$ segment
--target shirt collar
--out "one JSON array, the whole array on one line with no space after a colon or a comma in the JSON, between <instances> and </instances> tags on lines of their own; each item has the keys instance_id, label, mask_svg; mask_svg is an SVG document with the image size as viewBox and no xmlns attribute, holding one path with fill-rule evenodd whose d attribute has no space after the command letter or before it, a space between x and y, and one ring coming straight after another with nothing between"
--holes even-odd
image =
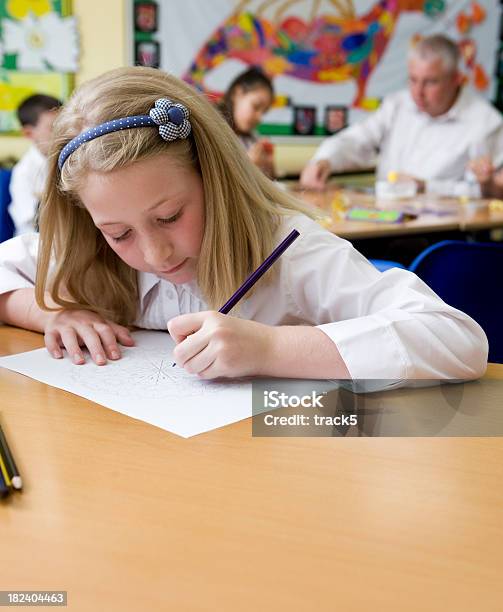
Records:
<instances>
[{"instance_id":1,"label":"shirt collar","mask_svg":"<svg viewBox=\"0 0 503 612\"><path fill-rule=\"evenodd\" d=\"M144 300L152 289L161 283L166 283L172 286L177 293L186 291L192 295L200 301L204 301L199 290L198 284L195 280L181 285L175 285L165 280L160 278L154 274L145 272L138 271L137 274L139 297L142 310L144 306Z\"/></svg>"},{"instance_id":2,"label":"shirt collar","mask_svg":"<svg viewBox=\"0 0 503 612\"><path fill-rule=\"evenodd\" d=\"M154 286L160 283L160 278L155 275L151 273L143 272L138 272L137 275L139 295L139 298L142 304L144 299Z\"/></svg>"}]
</instances>

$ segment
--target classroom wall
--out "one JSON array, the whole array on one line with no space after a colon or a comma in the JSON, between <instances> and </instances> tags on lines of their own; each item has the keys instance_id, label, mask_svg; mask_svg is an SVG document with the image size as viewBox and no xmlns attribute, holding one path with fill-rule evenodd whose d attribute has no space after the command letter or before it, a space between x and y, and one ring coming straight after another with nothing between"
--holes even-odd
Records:
<instances>
[{"instance_id":1,"label":"classroom wall","mask_svg":"<svg viewBox=\"0 0 503 612\"><path fill-rule=\"evenodd\" d=\"M77 85L109 69L129 64L128 47L126 20L131 17L125 13L129 5L125 0L73 0L74 13L78 20L81 52L80 69L76 76ZM293 144L291 145L280 145L275 148L275 163L280 175L293 174L299 171L315 151L316 144L305 145ZM9 136L0 136L0 160L9 157L19 158L29 146L29 141L23 137Z\"/></svg>"},{"instance_id":2,"label":"classroom wall","mask_svg":"<svg viewBox=\"0 0 503 612\"><path fill-rule=\"evenodd\" d=\"M107 70L123 65L127 63L127 47L125 18L126 1L122 0L73 0L74 13L77 17L80 38L81 52L80 69L76 77L77 85ZM0 136L0 159L12 156L19 158L29 146L29 142L25 138L12 136Z\"/></svg>"}]
</instances>

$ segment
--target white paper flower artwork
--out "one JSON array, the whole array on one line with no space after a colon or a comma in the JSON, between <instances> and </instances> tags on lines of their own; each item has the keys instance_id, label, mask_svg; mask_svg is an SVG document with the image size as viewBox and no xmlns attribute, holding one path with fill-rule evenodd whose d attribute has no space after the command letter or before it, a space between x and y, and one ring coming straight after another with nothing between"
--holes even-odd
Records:
<instances>
[{"instance_id":1,"label":"white paper flower artwork","mask_svg":"<svg viewBox=\"0 0 503 612\"><path fill-rule=\"evenodd\" d=\"M0 0L0 133L19 133L19 123L16 112L21 102L34 94L46 94L63 101L69 98L74 86L74 74L78 71L79 55L78 20L73 16L71 0Z\"/></svg>"},{"instance_id":2,"label":"white paper flower artwork","mask_svg":"<svg viewBox=\"0 0 503 612\"><path fill-rule=\"evenodd\" d=\"M78 59L79 53L76 21L74 17L62 17L54 12L48 12L38 17L30 12L23 20L15 21L6 18L2 19L3 41L3 53L16 55L16 70L27 72L44 72L48 71L65 72L75 72L78 68Z\"/></svg>"}]
</instances>

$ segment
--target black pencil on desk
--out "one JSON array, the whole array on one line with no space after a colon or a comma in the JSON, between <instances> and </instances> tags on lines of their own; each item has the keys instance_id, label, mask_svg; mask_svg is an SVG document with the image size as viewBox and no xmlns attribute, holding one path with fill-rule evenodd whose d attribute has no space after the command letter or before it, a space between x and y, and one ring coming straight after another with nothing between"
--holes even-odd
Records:
<instances>
[{"instance_id":1,"label":"black pencil on desk","mask_svg":"<svg viewBox=\"0 0 503 612\"><path fill-rule=\"evenodd\" d=\"M10 490L10 489L6 484L5 480L3 476L2 470L0 470L0 498L5 496L9 494Z\"/></svg>"},{"instance_id":2,"label":"black pencil on desk","mask_svg":"<svg viewBox=\"0 0 503 612\"><path fill-rule=\"evenodd\" d=\"M5 484L9 487L13 486L12 485L7 469L4 462L2 454L0 452L0 471L2 474Z\"/></svg>"},{"instance_id":3,"label":"black pencil on desk","mask_svg":"<svg viewBox=\"0 0 503 612\"><path fill-rule=\"evenodd\" d=\"M22 480L18 470L4 433L0 424L0 452L7 471L12 484L13 488L20 490L22 487Z\"/></svg>"}]
</instances>

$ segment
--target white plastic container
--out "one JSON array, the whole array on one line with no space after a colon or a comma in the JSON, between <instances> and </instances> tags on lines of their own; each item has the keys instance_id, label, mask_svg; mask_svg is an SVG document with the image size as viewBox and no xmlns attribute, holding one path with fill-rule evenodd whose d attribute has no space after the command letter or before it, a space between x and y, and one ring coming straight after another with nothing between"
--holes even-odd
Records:
<instances>
[{"instance_id":1,"label":"white plastic container","mask_svg":"<svg viewBox=\"0 0 503 612\"><path fill-rule=\"evenodd\" d=\"M398 180L393 182L382 180L376 182L375 189L376 199L382 199L393 200L411 198L417 194L417 185L415 181L411 180Z\"/></svg>"}]
</instances>

